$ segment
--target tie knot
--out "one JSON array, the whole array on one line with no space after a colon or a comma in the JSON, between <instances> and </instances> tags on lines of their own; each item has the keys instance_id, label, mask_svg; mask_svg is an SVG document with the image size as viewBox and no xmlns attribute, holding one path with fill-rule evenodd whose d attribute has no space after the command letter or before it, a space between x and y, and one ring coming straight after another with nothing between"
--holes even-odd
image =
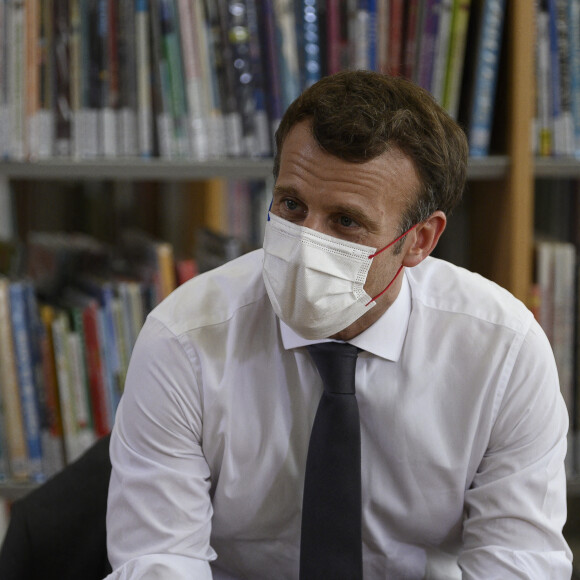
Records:
<instances>
[{"instance_id":1,"label":"tie knot","mask_svg":"<svg viewBox=\"0 0 580 580\"><path fill-rule=\"evenodd\" d=\"M326 342L307 346L308 351L316 365L324 385L325 391L329 393L342 394L355 394L355 370L358 353L360 349L353 345L346 343Z\"/></svg>"}]
</instances>

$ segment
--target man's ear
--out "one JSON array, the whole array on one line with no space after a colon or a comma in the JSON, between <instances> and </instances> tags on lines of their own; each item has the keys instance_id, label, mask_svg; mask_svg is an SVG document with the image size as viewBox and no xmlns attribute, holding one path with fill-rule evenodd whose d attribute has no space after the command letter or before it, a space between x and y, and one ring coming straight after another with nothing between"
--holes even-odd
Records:
<instances>
[{"instance_id":1,"label":"man's ear","mask_svg":"<svg viewBox=\"0 0 580 580\"><path fill-rule=\"evenodd\" d=\"M417 265L423 261L435 248L446 226L447 220L445 213L438 210L417 226L412 233L414 241L406 250L402 265L406 267L412 267Z\"/></svg>"}]
</instances>

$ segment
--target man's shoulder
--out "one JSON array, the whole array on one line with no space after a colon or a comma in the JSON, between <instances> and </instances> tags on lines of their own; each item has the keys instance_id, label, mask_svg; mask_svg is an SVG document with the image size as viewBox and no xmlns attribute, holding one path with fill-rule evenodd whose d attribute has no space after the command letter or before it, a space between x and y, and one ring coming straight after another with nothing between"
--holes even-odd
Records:
<instances>
[{"instance_id":1,"label":"man's shoulder","mask_svg":"<svg viewBox=\"0 0 580 580\"><path fill-rule=\"evenodd\" d=\"M259 249L244 255L210 271L198 275L179 287L151 312L150 316L154 317L170 328L176 335L197 328L225 322L241 310L252 305L259 305L267 296L262 277L263 250Z\"/></svg>"},{"instance_id":2,"label":"man's shoulder","mask_svg":"<svg viewBox=\"0 0 580 580\"><path fill-rule=\"evenodd\" d=\"M529 326L533 317L528 308L507 290L478 274L436 258L429 257L416 267L406 270L411 287L413 300L429 308L448 313L469 316L493 324L498 324L523 333Z\"/></svg>"}]
</instances>

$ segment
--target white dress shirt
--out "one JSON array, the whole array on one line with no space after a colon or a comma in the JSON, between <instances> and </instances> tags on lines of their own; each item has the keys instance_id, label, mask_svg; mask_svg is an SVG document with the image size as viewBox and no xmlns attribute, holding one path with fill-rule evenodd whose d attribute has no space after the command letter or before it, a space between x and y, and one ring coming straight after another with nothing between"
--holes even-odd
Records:
<instances>
[{"instance_id":1,"label":"white dress shirt","mask_svg":"<svg viewBox=\"0 0 580 580\"><path fill-rule=\"evenodd\" d=\"M430 257L418 266L405 271L404 284L396 301L378 322L350 342L363 349L357 361L356 388L361 420L362 450L363 556L365 579L566 579L571 575L571 553L561 534L566 515L566 487L564 465L568 416L559 389L553 354L545 336L529 311L508 293L484 278ZM112 473L107 516L108 551L114 572L107 579L221 579L280 580L298 578L302 488L309 435L322 389L321 379L301 339L275 317L262 281L262 250L258 250L183 285L150 314L136 344L111 440Z\"/></svg>"}]
</instances>

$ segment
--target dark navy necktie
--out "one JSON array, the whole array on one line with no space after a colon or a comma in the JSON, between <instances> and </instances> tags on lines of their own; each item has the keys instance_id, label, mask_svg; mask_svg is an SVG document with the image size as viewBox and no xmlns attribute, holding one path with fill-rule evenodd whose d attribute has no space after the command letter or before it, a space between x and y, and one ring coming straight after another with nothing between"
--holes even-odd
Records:
<instances>
[{"instance_id":1,"label":"dark navy necktie","mask_svg":"<svg viewBox=\"0 0 580 580\"><path fill-rule=\"evenodd\" d=\"M308 350L318 369L324 385L324 389L313 424L308 451L304 489L300 558L300 580L353 580L362 579L361 496L361 453L359 413L355 392L355 368L359 349L351 344L329 342L307 346Z\"/></svg>"}]
</instances>

